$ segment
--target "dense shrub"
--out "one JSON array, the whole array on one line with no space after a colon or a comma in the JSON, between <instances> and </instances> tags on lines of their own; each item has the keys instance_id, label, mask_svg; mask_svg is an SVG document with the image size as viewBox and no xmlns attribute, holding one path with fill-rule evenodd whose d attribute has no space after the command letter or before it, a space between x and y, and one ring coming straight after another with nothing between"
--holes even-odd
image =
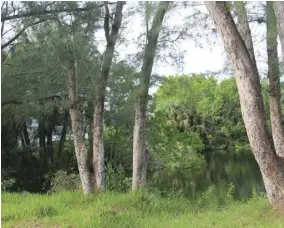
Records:
<instances>
[{"instance_id":1,"label":"dense shrub","mask_svg":"<svg viewBox=\"0 0 284 228\"><path fill-rule=\"evenodd\" d=\"M74 190L79 188L80 184L80 180L79 175L75 173L70 173L69 175L66 171L60 170L54 174L54 176L51 181L51 191L56 192L64 190Z\"/></svg>"},{"instance_id":2,"label":"dense shrub","mask_svg":"<svg viewBox=\"0 0 284 228\"><path fill-rule=\"evenodd\" d=\"M115 170L110 163L107 167L106 172L106 187L108 190L120 192L125 192L129 190L131 186L132 180L132 178L126 177L126 174L124 169L120 164Z\"/></svg>"}]
</instances>

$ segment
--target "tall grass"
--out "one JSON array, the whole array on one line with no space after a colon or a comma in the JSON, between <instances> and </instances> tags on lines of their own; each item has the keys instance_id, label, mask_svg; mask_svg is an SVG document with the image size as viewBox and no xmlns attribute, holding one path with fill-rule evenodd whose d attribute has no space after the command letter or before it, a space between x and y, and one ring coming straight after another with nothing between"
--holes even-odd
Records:
<instances>
[{"instance_id":1,"label":"tall grass","mask_svg":"<svg viewBox=\"0 0 284 228\"><path fill-rule=\"evenodd\" d=\"M9 227L93 227L105 227L109 228L114 227L120 228L135 227L140 228L145 227L154 228L207 227L284 227L284 216L270 208L267 201L264 197L255 196L250 200L246 202L236 202L228 197L228 203L222 205L214 204L213 200L210 196L212 189L209 189L199 201L192 202L178 195L170 198L163 198L156 194L144 191L133 193L121 193L107 192L85 198L80 191L65 191L44 195L24 193L23 194L7 193L2 193L2 227Z\"/></svg>"}]
</instances>

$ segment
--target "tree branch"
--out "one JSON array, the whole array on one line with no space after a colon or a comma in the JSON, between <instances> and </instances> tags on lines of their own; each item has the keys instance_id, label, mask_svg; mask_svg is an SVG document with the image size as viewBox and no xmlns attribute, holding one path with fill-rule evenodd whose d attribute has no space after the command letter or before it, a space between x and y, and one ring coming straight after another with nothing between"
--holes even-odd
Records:
<instances>
[{"instance_id":1,"label":"tree branch","mask_svg":"<svg viewBox=\"0 0 284 228\"><path fill-rule=\"evenodd\" d=\"M52 101L58 99L63 99L63 98L68 96L67 92L66 94L60 95L52 95L44 97L38 98L39 99L25 101L17 100L14 99L8 100L1 102L1 105L2 107L7 105L14 104L23 104L35 102L46 101Z\"/></svg>"},{"instance_id":2,"label":"tree branch","mask_svg":"<svg viewBox=\"0 0 284 228\"><path fill-rule=\"evenodd\" d=\"M18 105L32 103L46 101L50 101L61 100L68 97L69 94L66 92L63 93L59 95L59 94L50 95L38 98L37 99L27 100L26 101L22 100L12 99L4 101L1 102L1 106L3 107L7 105L15 104ZM77 95L80 97L84 97L87 93L83 91L81 91L80 94Z\"/></svg>"},{"instance_id":3,"label":"tree branch","mask_svg":"<svg viewBox=\"0 0 284 228\"><path fill-rule=\"evenodd\" d=\"M1 9L1 14L2 14L4 6L5 5L6 5L5 12L5 17L7 15L8 9L8 2L4 1L2 4ZM1 27L1 38L3 36L4 28L4 24L5 24L3 20Z\"/></svg>"},{"instance_id":4,"label":"tree branch","mask_svg":"<svg viewBox=\"0 0 284 228\"><path fill-rule=\"evenodd\" d=\"M10 20L17 19L34 16L39 16L48 14L61 13L80 12L88 11L93 9L96 8L103 7L105 4L100 4L93 7L87 7L72 9L60 9L48 10L44 9L40 10L36 10L29 12L21 12L15 15L5 16L1 15L1 22ZM109 3L106 4L114 4L116 4L113 2Z\"/></svg>"},{"instance_id":5,"label":"tree branch","mask_svg":"<svg viewBox=\"0 0 284 228\"><path fill-rule=\"evenodd\" d=\"M110 15L109 13L108 2L104 2L105 10L104 26L105 35L107 43L109 42L109 21Z\"/></svg>"},{"instance_id":6,"label":"tree branch","mask_svg":"<svg viewBox=\"0 0 284 228\"><path fill-rule=\"evenodd\" d=\"M35 25L39 24L45 21L46 21L46 19L42 19L36 22L34 22L28 25L26 25L12 38L8 41L2 45L1 44L1 49L3 49L10 45L13 42L28 28Z\"/></svg>"}]
</instances>

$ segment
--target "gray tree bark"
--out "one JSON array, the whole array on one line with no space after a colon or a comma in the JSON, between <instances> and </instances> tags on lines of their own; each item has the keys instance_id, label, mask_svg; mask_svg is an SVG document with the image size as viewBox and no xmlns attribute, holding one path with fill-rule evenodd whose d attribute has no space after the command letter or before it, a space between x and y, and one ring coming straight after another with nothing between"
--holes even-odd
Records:
<instances>
[{"instance_id":1,"label":"gray tree bark","mask_svg":"<svg viewBox=\"0 0 284 228\"><path fill-rule=\"evenodd\" d=\"M277 21L277 28L280 39L282 51L282 57L284 62L284 2L282 1L274 1L273 3L276 17Z\"/></svg>"},{"instance_id":2,"label":"gray tree bark","mask_svg":"<svg viewBox=\"0 0 284 228\"><path fill-rule=\"evenodd\" d=\"M262 97L259 77L257 69L251 58L243 40L226 6L225 2L204 2L215 23L217 29L223 41L224 45L236 74L236 79L240 100L242 115L245 125L251 148L255 158L260 168L269 200L271 205L284 208L284 160L276 155L273 143L269 135L266 124L264 108Z\"/></svg>"},{"instance_id":3,"label":"gray tree bark","mask_svg":"<svg viewBox=\"0 0 284 228\"><path fill-rule=\"evenodd\" d=\"M281 101L280 77L278 56L277 47L277 28L275 14L273 7L273 2L267 2L267 43L268 65L268 69L269 91L270 115L272 132L273 140L275 149L278 156L284 157L284 129L282 124Z\"/></svg>"},{"instance_id":4,"label":"gray tree bark","mask_svg":"<svg viewBox=\"0 0 284 228\"><path fill-rule=\"evenodd\" d=\"M108 3L104 1L105 7L105 14L104 27L107 44L104 58L99 78L99 83L97 90L97 95L94 104L93 129L93 164L95 175L95 186L97 190L101 191L105 191L105 172L104 155L103 132L103 122L104 108L105 92L112 61L114 54L114 49L116 42L119 30L121 26L123 4L124 6L125 2L118 2L116 6L116 10L111 30L110 33L109 24L109 20L111 16L109 12Z\"/></svg>"},{"instance_id":5,"label":"gray tree bark","mask_svg":"<svg viewBox=\"0 0 284 228\"><path fill-rule=\"evenodd\" d=\"M83 137L82 132L82 128L81 124L80 119L81 114L78 107L78 98L76 80L76 71L75 62L70 61L70 64L68 68L68 77L67 84L69 95L69 100L70 106L69 110L71 119L71 123L73 136L75 151L78 167L80 177L84 194L87 195L91 193L92 189L91 178L91 174L88 168L88 153Z\"/></svg>"},{"instance_id":6,"label":"gray tree bark","mask_svg":"<svg viewBox=\"0 0 284 228\"><path fill-rule=\"evenodd\" d=\"M145 47L145 53L143 58L143 62L140 74L140 86L137 98L135 110L135 120L133 136L133 169L132 190L136 190L139 188L146 186L147 162L146 145L145 128L146 116L146 111L148 99L148 93L150 81L151 74L156 51L159 34L161 30L163 20L166 12L169 6L170 2L160 2L154 17L152 26L150 30L147 30L147 43Z\"/></svg>"},{"instance_id":7,"label":"gray tree bark","mask_svg":"<svg viewBox=\"0 0 284 228\"><path fill-rule=\"evenodd\" d=\"M247 15L246 10L243 1L235 1L234 4L235 5L238 22L238 24L237 26L242 38L244 41L247 49L251 58L255 65L256 65L256 62L254 52L253 44L251 36L251 29L250 31Z\"/></svg>"}]
</instances>

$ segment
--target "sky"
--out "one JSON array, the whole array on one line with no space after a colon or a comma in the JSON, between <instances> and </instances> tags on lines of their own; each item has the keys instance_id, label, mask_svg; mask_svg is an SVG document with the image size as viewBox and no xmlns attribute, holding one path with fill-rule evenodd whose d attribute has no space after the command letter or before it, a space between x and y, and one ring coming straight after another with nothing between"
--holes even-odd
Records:
<instances>
[{"instance_id":1,"label":"sky","mask_svg":"<svg viewBox=\"0 0 284 228\"><path fill-rule=\"evenodd\" d=\"M196 44L196 41L190 38L182 40L179 44L175 44L180 50L185 51L184 56L184 62L181 67L161 61L154 64L153 69L153 73L166 76L168 75L200 73L207 72L218 72L225 68L229 63L227 59L225 50L220 38L217 34L216 36L209 37L210 42L203 37L198 40L202 45L202 48ZM142 15L144 13L133 15L129 21L125 22L127 28L125 29L126 33L124 31L122 36L127 37L128 42L117 45L116 49L121 60L125 59L128 54L133 54L137 52L137 45L135 45L138 36L145 28L145 20ZM266 28L265 24L259 24L253 21L250 25L254 47L255 55L259 71L261 76L266 76L267 68L266 39ZM172 10L166 14L164 21L164 26L182 27L184 23L188 20L189 16L195 13L197 11L191 10L192 6L185 9L180 8L177 10ZM262 16L264 12L261 4L265 4L265 2L248 2L247 7L249 10L251 15L258 16ZM208 14L205 5L200 5L200 6L194 8L205 14ZM136 2L127 2L123 12L126 12ZM198 25L197 28L192 29L192 34L196 34L196 29L202 32L206 31ZM209 30L215 27L211 21L207 29ZM103 51L105 47L104 42L99 45L101 51ZM99 38L104 36L103 30L98 33ZM217 75L222 79L232 75L226 75ZM280 41L278 47L279 57L281 54ZM171 52L169 50L165 52Z\"/></svg>"},{"instance_id":2,"label":"sky","mask_svg":"<svg viewBox=\"0 0 284 228\"><path fill-rule=\"evenodd\" d=\"M220 71L224 67L225 61L225 56L224 49L221 43L221 40L217 39L217 43L213 45L208 44L205 40L202 43L203 48L197 47L195 42L191 39L187 39L183 40L178 44L173 44L182 51L186 51L184 54L184 64L182 64L182 67L162 62L155 62L153 69L153 73L161 75L167 75L184 74L197 73L211 71ZM136 43L138 39L139 34L142 33L145 28L144 19L142 15L135 14L130 19L125 23L127 28L122 33L130 42L120 44L116 46L116 49L119 54L121 60L125 59L128 54L133 54L137 52L137 47ZM178 26L182 27L186 17L194 13L194 11L190 12L190 8L185 9L179 9L178 12L172 11L165 17L164 24L172 26ZM127 2L127 4L124 9L124 12L135 3L131 2ZM200 7L198 7L202 13L208 12L207 11L204 5ZM102 51L105 49L105 45L103 41L99 46L99 50ZM104 35L103 31L97 32L97 37L102 38Z\"/></svg>"},{"instance_id":3,"label":"sky","mask_svg":"<svg viewBox=\"0 0 284 228\"><path fill-rule=\"evenodd\" d=\"M197 38L202 47L196 44L196 40L189 38L184 39L171 45L172 49L165 49L163 53L168 54L173 51L175 55L177 51L183 52L183 63L176 66L171 59L167 58L168 62L164 61L155 61L152 73L163 75L189 74L207 72L217 72L222 70L228 63L222 42L218 36L209 36L210 43L203 35L202 37ZM118 43L115 50L119 54L117 59L121 60L129 59L129 55L137 54L137 50L141 50L141 46L137 45L137 43L143 43L139 37L139 36L145 29L145 25L144 6L139 5L140 13L136 13L128 17L124 17L122 23L124 27L121 33L121 37L128 40L122 43L122 39L118 39ZM201 5L194 8L192 7L173 9L166 14L163 24L165 26L170 26L174 28L182 29L185 24L189 22L195 22L194 18L189 16L196 13L197 10L204 14L208 14L205 5ZM250 25L253 37L256 58L258 66L260 72L265 73L267 69L266 55L265 32L266 32L265 25L260 25L257 23L251 23ZM101 30L96 33L96 41L101 52L104 52L105 48L105 42L104 31ZM260 2L249 2L247 6L254 15L260 15L264 12L259 8ZM206 30L205 30L199 26L195 26L188 32L194 36L198 31L201 33L207 32L215 26L211 22ZM137 6L138 2L127 2L124 8L124 16L132 7ZM281 49L279 44L279 54L281 54ZM221 78L226 76L221 74ZM9 30L9 27L4 26Z\"/></svg>"}]
</instances>

